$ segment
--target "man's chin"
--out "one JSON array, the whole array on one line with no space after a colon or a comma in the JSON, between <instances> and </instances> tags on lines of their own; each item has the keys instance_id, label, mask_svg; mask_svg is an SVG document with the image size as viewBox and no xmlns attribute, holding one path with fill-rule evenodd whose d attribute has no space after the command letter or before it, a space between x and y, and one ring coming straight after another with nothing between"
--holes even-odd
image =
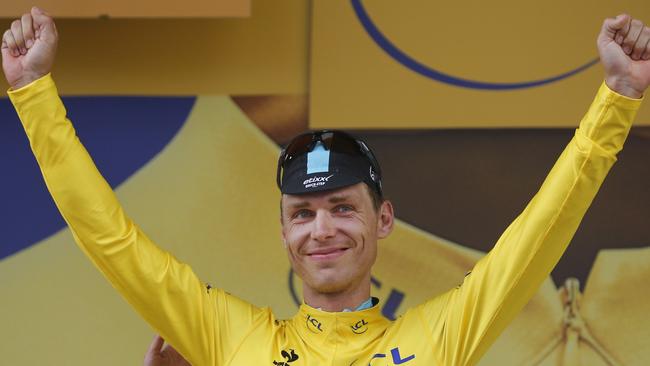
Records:
<instances>
[{"instance_id":1,"label":"man's chin","mask_svg":"<svg viewBox=\"0 0 650 366\"><path fill-rule=\"evenodd\" d=\"M312 281L313 286L310 286L319 293L336 293L344 291L347 286L347 281L346 281L340 277L340 273L331 273L324 276L320 276Z\"/></svg>"}]
</instances>

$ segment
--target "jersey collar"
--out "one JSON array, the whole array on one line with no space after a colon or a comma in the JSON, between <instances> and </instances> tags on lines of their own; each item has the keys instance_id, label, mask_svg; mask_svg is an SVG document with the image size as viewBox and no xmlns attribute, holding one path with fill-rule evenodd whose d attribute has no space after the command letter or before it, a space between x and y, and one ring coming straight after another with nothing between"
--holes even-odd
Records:
<instances>
[{"instance_id":1,"label":"jersey collar","mask_svg":"<svg viewBox=\"0 0 650 366\"><path fill-rule=\"evenodd\" d=\"M378 338L383 334L390 323L390 321L381 314L377 299L373 297L372 302L373 306L364 310L339 312L328 312L313 308L308 305L303 303L300 308L298 313L293 317L292 322L293 325L303 339L310 343L322 344L325 343L338 344L342 342L351 343L359 343L358 347L368 343Z\"/></svg>"}]
</instances>

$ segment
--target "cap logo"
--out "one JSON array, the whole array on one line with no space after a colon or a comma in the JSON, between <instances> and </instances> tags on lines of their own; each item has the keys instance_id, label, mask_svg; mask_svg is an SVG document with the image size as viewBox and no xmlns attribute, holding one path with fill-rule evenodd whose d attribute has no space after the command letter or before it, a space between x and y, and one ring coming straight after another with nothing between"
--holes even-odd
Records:
<instances>
[{"instance_id":1,"label":"cap logo","mask_svg":"<svg viewBox=\"0 0 650 366\"><path fill-rule=\"evenodd\" d=\"M322 142L318 141L312 151L307 154L307 174L320 173L329 171L329 165L330 151L326 150Z\"/></svg>"},{"instance_id":2,"label":"cap logo","mask_svg":"<svg viewBox=\"0 0 650 366\"><path fill-rule=\"evenodd\" d=\"M333 174L328 176L312 177L303 181L303 184L305 188L313 188L325 185L328 181L333 175Z\"/></svg>"}]
</instances>

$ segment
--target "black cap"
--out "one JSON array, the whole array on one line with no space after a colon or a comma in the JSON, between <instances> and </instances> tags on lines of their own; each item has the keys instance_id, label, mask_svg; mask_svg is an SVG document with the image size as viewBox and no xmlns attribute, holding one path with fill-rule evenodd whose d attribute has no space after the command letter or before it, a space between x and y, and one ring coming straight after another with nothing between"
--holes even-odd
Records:
<instances>
[{"instance_id":1,"label":"black cap","mask_svg":"<svg viewBox=\"0 0 650 366\"><path fill-rule=\"evenodd\" d=\"M281 153L278 165L278 184L282 193L289 194L302 194L337 189L363 182L367 184L370 188L382 196L381 181L381 172L378 163L370 149L362 140L357 139L346 133L339 131L317 131L294 138ZM295 144L301 144L306 145L296 147Z\"/></svg>"}]
</instances>

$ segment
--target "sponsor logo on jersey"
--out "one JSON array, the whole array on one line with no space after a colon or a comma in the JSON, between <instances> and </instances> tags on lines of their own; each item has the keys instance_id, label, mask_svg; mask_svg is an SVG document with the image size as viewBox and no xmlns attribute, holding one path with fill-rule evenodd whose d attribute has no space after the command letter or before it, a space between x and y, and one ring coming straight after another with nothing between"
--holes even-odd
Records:
<instances>
[{"instance_id":1,"label":"sponsor logo on jersey","mask_svg":"<svg viewBox=\"0 0 650 366\"><path fill-rule=\"evenodd\" d=\"M322 327L322 323L315 318L310 315L307 315L306 324L307 328L314 333L322 333L323 331Z\"/></svg>"},{"instance_id":2,"label":"sponsor logo on jersey","mask_svg":"<svg viewBox=\"0 0 650 366\"><path fill-rule=\"evenodd\" d=\"M369 324L365 319L361 319L361 320L351 326L352 332L356 334L361 334L365 333L368 329L368 324Z\"/></svg>"},{"instance_id":3,"label":"sponsor logo on jersey","mask_svg":"<svg viewBox=\"0 0 650 366\"><path fill-rule=\"evenodd\" d=\"M284 350L281 351L281 356L286 360L284 361L273 361L273 365L280 366L290 366L290 362L291 363L299 359L299 357L295 352L293 349L289 349L290 353Z\"/></svg>"},{"instance_id":4,"label":"sponsor logo on jersey","mask_svg":"<svg viewBox=\"0 0 650 366\"><path fill-rule=\"evenodd\" d=\"M399 365L404 364L416 358L415 354L409 355L411 356L404 357L400 354L399 347L396 347L390 350L390 355L394 366L395 365ZM373 366L373 361L377 359L383 359L387 358L387 354L381 353L376 353L372 358L368 366Z\"/></svg>"}]
</instances>

